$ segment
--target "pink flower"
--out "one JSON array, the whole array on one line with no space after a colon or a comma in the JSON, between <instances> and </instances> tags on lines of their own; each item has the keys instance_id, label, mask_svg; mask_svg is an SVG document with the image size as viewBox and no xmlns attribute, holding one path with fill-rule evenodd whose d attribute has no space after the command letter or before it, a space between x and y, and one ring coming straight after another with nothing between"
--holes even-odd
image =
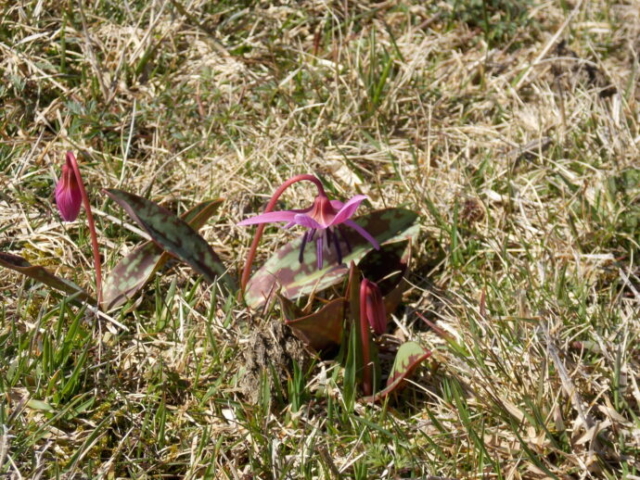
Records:
<instances>
[{"instance_id":1,"label":"pink flower","mask_svg":"<svg viewBox=\"0 0 640 480\"><path fill-rule=\"evenodd\" d=\"M383 298L380 290L377 284L365 278L361 281L360 290L360 313L362 318L366 320L377 335L381 335L385 332L387 323L386 311Z\"/></svg>"},{"instance_id":2,"label":"pink flower","mask_svg":"<svg viewBox=\"0 0 640 480\"><path fill-rule=\"evenodd\" d=\"M306 244L316 238L317 264L318 268L322 268L323 260L322 256L325 242L330 249L333 244L338 257L338 262L342 264L342 253L337 233L339 232L350 251L350 246L342 229L343 224L355 230L370 243L374 248L379 249L381 245L367 231L350 219L355 213L361 202L368 197L361 195L356 195L345 203L335 200L329 200L325 193L321 190L316 197L312 206L306 209L269 212L241 221L238 225L243 226L276 222L287 222L284 228L289 228L295 225L299 225L310 229L304 233L299 260L303 263L303 254Z\"/></svg>"},{"instance_id":3,"label":"pink flower","mask_svg":"<svg viewBox=\"0 0 640 480\"><path fill-rule=\"evenodd\" d=\"M82 203L82 194L80 186L81 179L77 177L75 168L76 160L72 152L66 152L66 162L62 168L62 175L57 184L55 190L55 195L56 203L63 219L70 222L75 220L78 216Z\"/></svg>"}]
</instances>

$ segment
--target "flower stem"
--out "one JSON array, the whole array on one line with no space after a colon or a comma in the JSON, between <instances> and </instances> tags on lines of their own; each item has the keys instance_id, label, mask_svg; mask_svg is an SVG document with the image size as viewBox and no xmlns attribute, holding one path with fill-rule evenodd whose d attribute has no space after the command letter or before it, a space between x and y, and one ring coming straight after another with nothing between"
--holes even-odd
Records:
<instances>
[{"instance_id":1,"label":"flower stem","mask_svg":"<svg viewBox=\"0 0 640 480\"><path fill-rule=\"evenodd\" d=\"M309 181L315 184L318 190L318 194L322 196L327 196L322 184L318 178L309 174L301 174L293 177L285 181L274 193L271 198L265 209L265 213L271 212L275 207L279 198L288 187L295 183L302 181ZM241 279L241 292L244 293L251 272L251 268L256 255L258 245L266 225L264 224L259 224L254 237L246 260Z\"/></svg>"},{"instance_id":2,"label":"flower stem","mask_svg":"<svg viewBox=\"0 0 640 480\"><path fill-rule=\"evenodd\" d=\"M98 305L99 307L102 302L102 277L100 253L97 238L96 228L88 195L85 188L77 161L73 153L69 151L66 154L68 160L71 164L78 182L84 207L87 214L87 219L91 240L96 278L96 285Z\"/></svg>"},{"instance_id":3,"label":"flower stem","mask_svg":"<svg viewBox=\"0 0 640 480\"><path fill-rule=\"evenodd\" d=\"M363 392L365 396L369 396L373 394L372 377L373 364L371 366L370 349L370 332L367 317L367 293L366 282L362 281L360 287L360 334L362 350L363 366L363 373L362 380Z\"/></svg>"}]
</instances>

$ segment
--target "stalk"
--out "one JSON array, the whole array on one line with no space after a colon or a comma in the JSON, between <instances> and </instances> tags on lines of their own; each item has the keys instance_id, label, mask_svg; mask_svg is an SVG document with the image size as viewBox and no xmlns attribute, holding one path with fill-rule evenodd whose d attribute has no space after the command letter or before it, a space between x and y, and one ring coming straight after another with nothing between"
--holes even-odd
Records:
<instances>
[{"instance_id":1,"label":"stalk","mask_svg":"<svg viewBox=\"0 0 640 480\"><path fill-rule=\"evenodd\" d=\"M369 396L373 394L372 375L373 365L371 365L370 352L370 331L367 316L367 293L366 282L362 281L360 287L360 334L362 350L363 366L362 386L364 395Z\"/></svg>"},{"instance_id":2,"label":"stalk","mask_svg":"<svg viewBox=\"0 0 640 480\"><path fill-rule=\"evenodd\" d=\"M66 154L68 160L71 164L78 182L84 207L87 214L87 218L91 241L96 278L96 285L98 305L99 307L102 302L102 276L100 255L95 224L88 195L85 188L77 161L73 153L69 151Z\"/></svg>"}]
</instances>

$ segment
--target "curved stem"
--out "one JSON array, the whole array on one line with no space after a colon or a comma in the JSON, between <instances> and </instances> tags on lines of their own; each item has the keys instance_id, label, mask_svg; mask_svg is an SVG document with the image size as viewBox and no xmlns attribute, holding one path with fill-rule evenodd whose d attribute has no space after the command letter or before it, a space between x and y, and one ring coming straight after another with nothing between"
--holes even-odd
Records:
<instances>
[{"instance_id":1,"label":"curved stem","mask_svg":"<svg viewBox=\"0 0 640 480\"><path fill-rule=\"evenodd\" d=\"M85 188L77 161L73 153L69 151L66 153L67 159L71 164L78 182L84 207L87 214L87 219L91 240L96 278L96 285L98 305L99 307L102 302L102 278L100 254L95 224L88 195Z\"/></svg>"},{"instance_id":2,"label":"curved stem","mask_svg":"<svg viewBox=\"0 0 640 480\"><path fill-rule=\"evenodd\" d=\"M360 287L360 334L362 350L363 364L363 374L362 378L363 392L365 396L369 396L373 394L372 375L373 366L371 365L370 352L370 332L367 317L367 293L366 282L362 280Z\"/></svg>"},{"instance_id":3,"label":"curved stem","mask_svg":"<svg viewBox=\"0 0 640 480\"><path fill-rule=\"evenodd\" d=\"M295 183L302 181L310 181L315 184L318 190L318 194L322 196L327 196L322 184L318 178L309 174L303 174L292 177L279 186L272 196L266 208L264 213L272 212L275 207L279 198L288 187ZM266 224L259 224L254 237L246 260L241 279L241 292L244 293L251 272L251 268L256 255L257 249Z\"/></svg>"}]
</instances>

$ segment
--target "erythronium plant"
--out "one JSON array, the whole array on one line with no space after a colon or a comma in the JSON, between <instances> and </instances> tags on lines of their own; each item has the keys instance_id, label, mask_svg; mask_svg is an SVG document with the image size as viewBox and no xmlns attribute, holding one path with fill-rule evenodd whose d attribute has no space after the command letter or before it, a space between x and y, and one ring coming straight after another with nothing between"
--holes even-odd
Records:
<instances>
[{"instance_id":1,"label":"erythronium plant","mask_svg":"<svg viewBox=\"0 0 640 480\"><path fill-rule=\"evenodd\" d=\"M304 250L314 232L311 230L280 248L272 257L249 278L252 262L266 222L279 219L289 226L296 221L303 225L309 224L306 215L323 210L318 205L325 202L321 193L311 209L270 212L240 223L256 222L258 227L244 267L241 283L245 301L250 308L258 308L278 292L286 298L294 300L322 291L343 281L348 271L346 265L353 261L357 263L370 252L379 251L381 245L414 238L419 231L418 216L415 212L401 208L390 208L374 211L358 217L351 217L339 224L347 215L352 215L355 207L361 200L359 195L345 204L339 203L334 204L338 209L333 217L324 217L323 224L327 225L333 249L317 248ZM267 206L267 210L271 210L285 187L295 180L308 180L321 185L318 179L309 175L301 175L290 180L278 189ZM324 240L328 237L325 231Z\"/></svg>"},{"instance_id":2,"label":"erythronium plant","mask_svg":"<svg viewBox=\"0 0 640 480\"><path fill-rule=\"evenodd\" d=\"M68 299L73 303L99 305L101 296L102 282L101 262L95 225L89 200L75 155L69 151L65 154L65 162L62 168L62 174L55 188L54 194L57 206L63 219L69 222L75 221L79 215L82 205L85 207L91 240L96 278L96 287L98 294L98 300L94 299L90 294L71 281L58 277L40 266L34 265L24 258L17 255L0 252L0 265L13 270L68 295Z\"/></svg>"},{"instance_id":3,"label":"erythronium plant","mask_svg":"<svg viewBox=\"0 0 640 480\"><path fill-rule=\"evenodd\" d=\"M365 278L360 281L359 296L359 322L363 369L362 378L362 384L363 392L367 397L373 393L373 384L374 370L375 366L372 361L371 354L371 346L372 342L371 333L371 328L376 335L381 335L386 332L387 319L384 304L380 290L377 284Z\"/></svg>"},{"instance_id":4,"label":"erythronium plant","mask_svg":"<svg viewBox=\"0 0 640 480\"><path fill-rule=\"evenodd\" d=\"M104 287L103 307L106 311L116 308L135 296L134 295L174 256L161 248L156 242L149 240L133 250L118 263L107 278ZM222 199L219 199L200 203L179 217L195 230L201 229L222 203ZM168 213L169 219L174 215L169 212Z\"/></svg>"},{"instance_id":5,"label":"erythronium plant","mask_svg":"<svg viewBox=\"0 0 640 480\"><path fill-rule=\"evenodd\" d=\"M343 254L339 235L344 239L348 249L352 249L341 225L345 225L355 230L375 248L380 249L379 242L363 228L351 219L362 201L368 197L361 195L356 195L345 203L329 199L320 180L312 175L304 174L292 177L283 183L272 196L263 214L242 221L237 224L242 226L253 225L259 225L248 254L241 280L241 288L243 292L246 288L257 249L266 224L276 222L286 222L285 228L289 228L295 225L299 225L309 229L303 235L298 258L300 263L304 263L304 252L306 244L316 239L316 252L317 268L321 269L323 265L324 247L334 248L338 259L338 264L342 263ZM317 187L318 193L311 207L299 210L273 211L278 200L287 188L300 181L310 181Z\"/></svg>"},{"instance_id":6,"label":"erythronium plant","mask_svg":"<svg viewBox=\"0 0 640 480\"><path fill-rule=\"evenodd\" d=\"M303 263L299 262L299 250L302 243L301 239L296 239L285 245L271 256L265 264L256 271L248 282L244 297L248 307L256 308L265 303L273 293L277 292L289 299L295 300L318 293L342 282L349 271L345 264L352 262L358 263L365 260L370 263L375 259L369 270L375 270L386 263L386 257L393 253L386 246L414 238L418 232L417 214L401 208L381 209L356 218L353 221L369 232L381 246L381 250L376 250L361 236L354 230L347 228L344 236L351 246L351 252L347 253L343 259L343 264L338 264L336 255L334 251L325 252L326 265L320 270L316 265L314 251L307 252L308 260Z\"/></svg>"},{"instance_id":7,"label":"erythronium plant","mask_svg":"<svg viewBox=\"0 0 640 480\"><path fill-rule=\"evenodd\" d=\"M181 219L168 210L145 198L116 189L108 189L104 192L119 205L150 236L152 241L159 247L179 259L188 264L208 282L214 282L217 278L232 291L236 289L234 280L226 273L226 267L212 248L185 219Z\"/></svg>"},{"instance_id":8,"label":"erythronium plant","mask_svg":"<svg viewBox=\"0 0 640 480\"><path fill-rule=\"evenodd\" d=\"M56 276L42 267L32 265L25 259L19 256L6 253L0 253L0 265L21 273L26 276L69 295L69 300L74 303L86 303L97 306L100 304L102 296L102 274L101 261L96 230L89 198L84 185L77 160L74 154L68 150L65 156L65 162L62 168L62 174L56 185L54 193L56 204L63 219L68 222L74 222L78 217L83 204L86 212L92 247L96 280L97 300L73 282Z\"/></svg>"},{"instance_id":9,"label":"erythronium plant","mask_svg":"<svg viewBox=\"0 0 640 480\"><path fill-rule=\"evenodd\" d=\"M378 390L377 385L380 379L381 366L378 354L378 347L375 339L386 332L387 314L381 291L376 283L369 280L365 277L361 279L357 289L358 279L363 276L359 268L352 264L350 273L349 286L350 315L352 334L359 345L356 351L360 358L356 358L355 364L361 372L359 377L365 401L376 402L384 399L390 394L399 390L405 385L405 379L410 376L419 365L430 356L431 352L415 342L406 342L398 348L393 366L389 374L385 388ZM404 283L404 274L399 282Z\"/></svg>"},{"instance_id":10,"label":"erythronium plant","mask_svg":"<svg viewBox=\"0 0 640 480\"><path fill-rule=\"evenodd\" d=\"M64 221L76 221L83 204L87 213L96 273L97 300L75 283L57 276L40 266L34 265L21 256L0 252L0 266L11 269L68 295L68 300L79 305L86 303L104 310L108 310L118 307L134 296L172 256L176 257L188 263L209 282L219 276L231 289L235 289L233 280L224 275L226 269L212 249L196 230L202 227L216 210L221 199L200 203L179 218L153 202L119 190L108 190L107 194L126 210L147 232L152 239L131 252L116 266L106 280L103 294L101 265L96 231L88 195L84 187L77 160L72 152L67 152L60 179L55 188L56 203Z\"/></svg>"},{"instance_id":11,"label":"erythronium plant","mask_svg":"<svg viewBox=\"0 0 640 480\"><path fill-rule=\"evenodd\" d=\"M242 221L239 225L258 225L241 278L241 288L248 306L255 308L265 302L273 292L279 296L286 325L313 350L326 352L341 346L348 349L346 370L361 383L365 399L377 402L401 386L404 380L430 353L413 341L400 346L385 388L379 390L380 368L376 339L385 334L388 314L392 313L402 299L411 244L419 230L417 213L401 208L389 208L353 217L366 196L357 195L345 202L329 199L319 179L311 175L298 175L284 182L272 196L263 214ZM70 301L92 304L104 310L116 308L132 298L170 258L174 257L188 264L208 282L219 281L232 293L236 289L235 282L213 249L197 232L216 210L220 200L201 203L179 217L150 200L117 189L108 189L104 191L152 238L124 257L107 278L103 288L97 237L89 200L75 156L67 152L60 180L55 189L56 202L64 221L75 221L83 204L87 214L96 271L97 300L73 283L58 277L18 256L0 252L0 264L68 294ZM298 225L307 229L301 237L282 247L249 279L251 268L265 225L272 222L283 222L286 229ZM289 186L302 181L313 182L318 192L311 206L300 210L273 211L278 199ZM346 275L348 280L343 294L328 289L341 283ZM302 311L291 301L309 296L306 308ZM316 242L315 249L306 249L310 242ZM314 308L322 300L322 308ZM323 296L315 295L325 289Z\"/></svg>"}]
</instances>

